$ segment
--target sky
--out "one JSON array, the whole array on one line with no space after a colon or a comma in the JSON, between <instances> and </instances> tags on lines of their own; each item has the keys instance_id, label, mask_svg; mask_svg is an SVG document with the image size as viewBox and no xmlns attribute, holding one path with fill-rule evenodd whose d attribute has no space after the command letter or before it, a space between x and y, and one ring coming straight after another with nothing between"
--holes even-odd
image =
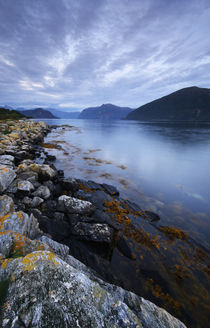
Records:
<instances>
[{"instance_id":1,"label":"sky","mask_svg":"<svg viewBox=\"0 0 210 328\"><path fill-rule=\"evenodd\" d=\"M63 111L70 111L79 110L92 106L98 106L104 103L112 103L119 106L128 106L134 109L153 100L185 87L194 86L210 88L210 0L17 0L0 0L0 103L18 107L32 108L37 106L58 108Z\"/></svg>"}]
</instances>

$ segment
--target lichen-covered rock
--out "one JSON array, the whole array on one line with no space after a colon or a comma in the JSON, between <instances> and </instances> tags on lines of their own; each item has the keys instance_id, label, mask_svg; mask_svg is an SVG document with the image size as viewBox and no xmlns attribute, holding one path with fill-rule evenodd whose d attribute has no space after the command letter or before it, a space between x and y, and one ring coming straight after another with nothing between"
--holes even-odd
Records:
<instances>
[{"instance_id":1,"label":"lichen-covered rock","mask_svg":"<svg viewBox=\"0 0 210 328\"><path fill-rule=\"evenodd\" d=\"M113 229L111 228L106 224L90 223L80 222L73 226L72 229L72 234L79 236L80 238L81 239L99 242L102 242L111 243L113 238Z\"/></svg>"},{"instance_id":2,"label":"lichen-covered rock","mask_svg":"<svg viewBox=\"0 0 210 328\"><path fill-rule=\"evenodd\" d=\"M16 232L33 239L34 238L39 235L40 235L41 231L40 231L37 219L31 213L30 217L25 213L21 211L17 212L16 212L9 214L5 215L5 216L0 218L0 232L8 231L12 231Z\"/></svg>"},{"instance_id":3,"label":"lichen-covered rock","mask_svg":"<svg viewBox=\"0 0 210 328\"><path fill-rule=\"evenodd\" d=\"M12 168L4 166L0 166L0 193L1 193L6 190L8 186L12 183L16 176L16 174L14 170Z\"/></svg>"},{"instance_id":4,"label":"lichen-covered rock","mask_svg":"<svg viewBox=\"0 0 210 328\"><path fill-rule=\"evenodd\" d=\"M2 195L4 196L0 196L0 217L2 217L14 211L14 203L12 198L6 195Z\"/></svg>"},{"instance_id":5,"label":"lichen-covered rock","mask_svg":"<svg viewBox=\"0 0 210 328\"><path fill-rule=\"evenodd\" d=\"M87 215L93 213L95 209L95 207L92 203L88 201L84 201L73 197L65 196L67 195L63 195L58 198L58 210L63 212L75 214Z\"/></svg>"},{"instance_id":6,"label":"lichen-covered rock","mask_svg":"<svg viewBox=\"0 0 210 328\"><path fill-rule=\"evenodd\" d=\"M29 172L31 171L37 173L39 177L40 178L44 180L49 180L53 179L56 175L56 171L48 165L44 164L38 164L34 163L30 160L25 160L21 162L21 163L18 167L18 172L20 173L25 172Z\"/></svg>"},{"instance_id":7,"label":"lichen-covered rock","mask_svg":"<svg viewBox=\"0 0 210 328\"><path fill-rule=\"evenodd\" d=\"M142 328L184 328L185 326L178 320L173 317L164 310L130 292L128 292L120 288L92 279L71 266L49 251L38 251L29 254L22 258L15 259L7 263L1 260L0 277L10 278L10 282L5 303L4 310L2 316L2 327L7 328L14 327L19 321L26 327L40 328L57 327L61 328L74 327L109 327L111 328L116 327L125 328L129 327Z\"/></svg>"},{"instance_id":8,"label":"lichen-covered rock","mask_svg":"<svg viewBox=\"0 0 210 328\"><path fill-rule=\"evenodd\" d=\"M37 239L43 243L47 244L54 253L63 259L66 259L69 253L69 247L65 245L59 243L51 239L46 236L41 236L41 237Z\"/></svg>"}]
</instances>

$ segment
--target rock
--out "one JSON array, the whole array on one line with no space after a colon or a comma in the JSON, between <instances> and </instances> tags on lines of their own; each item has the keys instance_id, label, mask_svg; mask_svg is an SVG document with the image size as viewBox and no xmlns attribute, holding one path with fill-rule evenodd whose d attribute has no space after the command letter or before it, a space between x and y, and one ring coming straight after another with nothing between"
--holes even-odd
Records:
<instances>
[{"instance_id":1,"label":"rock","mask_svg":"<svg viewBox=\"0 0 210 328\"><path fill-rule=\"evenodd\" d=\"M5 166L13 168L14 166L14 156L8 155L4 155L0 156L0 166Z\"/></svg>"},{"instance_id":2,"label":"rock","mask_svg":"<svg viewBox=\"0 0 210 328\"><path fill-rule=\"evenodd\" d=\"M4 196L0 196L0 218L14 211L14 203L12 198L6 195L2 195Z\"/></svg>"},{"instance_id":3,"label":"rock","mask_svg":"<svg viewBox=\"0 0 210 328\"><path fill-rule=\"evenodd\" d=\"M22 203L26 205L28 207L32 206L31 205L32 199L26 196L26 198L25 196L22 200Z\"/></svg>"},{"instance_id":4,"label":"rock","mask_svg":"<svg viewBox=\"0 0 210 328\"><path fill-rule=\"evenodd\" d=\"M47 244L54 253L60 257L65 260L69 253L69 247L65 245L59 243L51 239L46 236L43 236L37 239L43 243Z\"/></svg>"},{"instance_id":5,"label":"rock","mask_svg":"<svg viewBox=\"0 0 210 328\"><path fill-rule=\"evenodd\" d=\"M4 306L4 310L2 314L2 328L14 327L16 323L21 322L22 326L35 328L62 327L97 327L148 328L187 328L181 322L162 309L134 294L123 289L106 283L89 274L89 276L79 270L68 264L53 253L48 251L35 251L22 258L13 259L10 263L3 259L0 269L0 279L4 278L10 279L5 303L10 305Z\"/></svg>"},{"instance_id":6,"label":"rock","mask_svg":"<svg viewBox=\"0 0 210 328\"><path fill-rule=\"evenodd\" d=\"M12 231L16 232L33 239L34 238L41 233L38 223L36 218L31 213L30 217L25 213L21 211L17 212L15 212L7 215L1 218L0 219L0 232L8 231Z\"/></svg>"},{"instance_id":7,"label":"rock","mask_svg":"<svg viewBox=\"0 0 210 328\"><path fill-rule=\"evenodd\" d=\"M29 193L34 190L34 186L33 185L30 181L26 180L21 180L23 181L19 181L17 185L17 190L21 192L28 193Z\"/></svg>"},{"instance_id":8,"label":"rock","mask_svg":"<svg viewBox=\"0 0 210 328\"><path fill-rule=\"evenodd\" d=\"M132 244L130 247L129 242L126 238L125 240L125 238L121 232L118 237L117 246L118 250L125 256L131 259L134 259L135 257L133 253L132 252Z\"/></svg>"},{"instance_id":9,"label":"rock","mask_svg":"<svg viewBox=\"0 0 210 328\"><path fill-rule=\"evenodd\" d=\"M67 195L63 195L58 198L58 211L75 214L88 215L94 212L95 208L95 207L91 202L85 201L73 197L65 196Z\"/></svg>"},{"instance_id":10,"label":"rock","mask_svg":"<svg viewBox=\"0 0 210 328\"><path fill-rule=\"evenodd\" d=\"M15 171L11 168L3 166L0 166L0 193L1 193L6 190L11 183L12 183L16 176L16 175Z\"/></svg>"},{"instance_id":11,"label":"rock","mask_svg":"<svg viewBox=\"0 0 210 328\"><path fill-rule=\"evenodd\" d=\"M33 194L33 196L36 196L44 199L48 199L50 197L51 193L48 187L46 186L41 185Z\"/></svg>"},{"instance_id":12,"label":"rock","mask_svg":"<svg viewBox=\"0 0 210 328\"><path fill-rule=\"evenodd\" d=\"M59 180L60 183L62 188L65 190L72 192L70 193L75 193L79 188L79 184L77 180L76 179L68 178L63 178Z\"/></svg>"},{"instance_id":13,"label":"rock","mask_svg":"<svg viewBox=\"0 0 210 328\"><path fill-rule=\"evenodd\" d=\"M0 254L2 254L2 256L6 258L9 257L10 254L14 244L14 240L11 234L1 234L0 237Z\"/></svg>"},{"instance_id":14,"label":"rock","mask_svg":"<svg viewBox=\"0 0 210 328\"><path fill-rule=\"evenodd\" d=\"M113 239L113 229L109 227L109 226L105 224L91 223L80 222L73 226L72 229L72 234L76 235L80 237L80 239L93 241L98 242L102 242L111 243Z\"/></svg>"},{"instance_id":15,"label":"rock","mask_svg":"<svg viewBox=\"0 0 210 328\"><path fill-rule=\"evenodd\" d=\"M116 187L115 187L111 185L106 184L102 184L102 186L105 190L105 192L106 192L112 196L114 195L117 196L119 195L119 192Z\"/></svg>"},{"instance_id":16,"label":"rock","mask_svg":"<svg viewBox=\"0 0 210 328\"><path fill-rule=\"evenodd\" d=\"M32 199L31 203L31 207L34 207L35 208L42 204L44 201L42 198L36 196Z\"/></svg>"},{"instance_id":17,"label":"rock","mask_svg":"<svg viewBox=\"0 0 210 328\"><path fill-rule=\"evenodd\" d=\"M28 171L36 172L41 180L49 180L53 179L56 175L56 171L48 165L44 164L36 164L34 163L30 160L24 160L18 167L18 172L20 173Z\"/></svg>"}]
</instances>

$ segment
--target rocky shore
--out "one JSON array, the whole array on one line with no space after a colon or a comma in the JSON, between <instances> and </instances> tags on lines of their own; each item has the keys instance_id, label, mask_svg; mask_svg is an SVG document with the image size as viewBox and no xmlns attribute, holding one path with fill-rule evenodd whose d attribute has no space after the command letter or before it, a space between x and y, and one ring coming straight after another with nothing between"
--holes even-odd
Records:
<instances>
[{"instance_id":1,"label":"rocky shore","mask_svg":"<svg viewBox=\"0 0 210 328\"><path fill-rule=\"evenodd\" d=\"M114 281L115 277L102 260L96 265L97 273L84 263L97 262L97 253L105 254L104 258L108 257L111 250L115 247L128 258L133 259L134 255L125 236L135 238L149 249L158 249L158 241L141 230L141 222L152 224L159 219L154 213L143 211L135 204L120 198L118 190L114 186L76 179L66 179L62 171L56 170L52 163L54 157L47 154L42 147L44 137L50 130L45 123L24 120L4 122L0 126L0 304L1 308L0 317L1 327L10 328L37 327L103 327L182 328L186 327L183 323L161 308L143 298L105 281L103 279ZM180 239L185 239L186 235L181 235ZM72 256L82 259L83 263ZM87 250L89 258L87 262Z\"/></svg>"}]
</instances>

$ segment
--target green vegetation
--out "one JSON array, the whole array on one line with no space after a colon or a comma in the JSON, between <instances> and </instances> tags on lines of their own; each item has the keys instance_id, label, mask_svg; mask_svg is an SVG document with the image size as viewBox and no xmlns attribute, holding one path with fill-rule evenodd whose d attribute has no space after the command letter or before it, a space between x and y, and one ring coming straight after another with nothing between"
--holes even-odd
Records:
<instances>
[{"instance_id":1,"label":"green vegetation","mask_svg":"<svg viewBox=\"0 0 210 328\"><path fill-rule=\"evenodd\" d=\"M17 120L21 119L25 117L24 115L14 110L4 109L6 108L0 108L0 120ZM4 131L4 134L8 134L10 132Z\"/></svg>"}]
</instances>

